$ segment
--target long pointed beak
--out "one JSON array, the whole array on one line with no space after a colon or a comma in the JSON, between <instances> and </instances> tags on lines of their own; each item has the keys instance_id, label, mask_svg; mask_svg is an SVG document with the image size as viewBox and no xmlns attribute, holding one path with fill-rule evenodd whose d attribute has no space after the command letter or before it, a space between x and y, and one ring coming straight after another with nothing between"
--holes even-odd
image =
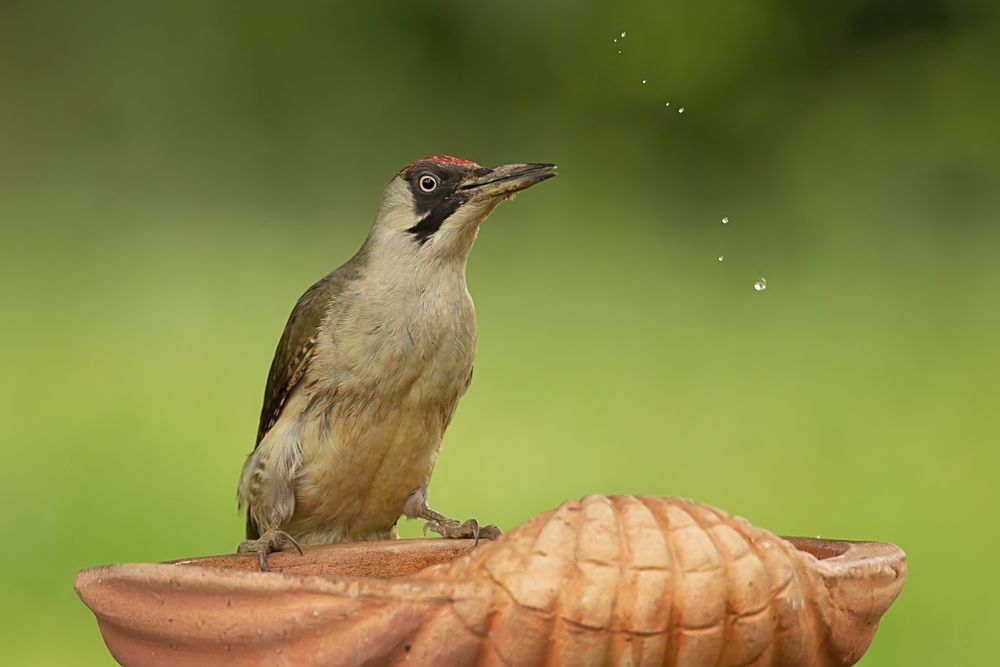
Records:
<instances>
[{"instance_id":1,"label":"long pointed beak","mask_svg":"<svg viewBox=\"0 0 1000 667\"><path fill-rule=\"evenodd\" d=\"M556 164L540 163L531 164L511 164L499 166L479 177L464 183L460 186L460 190L467 191L472 190L477 196L490 197L498 197L510 195L556 175L557 168Z\"/></svg>"}]
</instances>

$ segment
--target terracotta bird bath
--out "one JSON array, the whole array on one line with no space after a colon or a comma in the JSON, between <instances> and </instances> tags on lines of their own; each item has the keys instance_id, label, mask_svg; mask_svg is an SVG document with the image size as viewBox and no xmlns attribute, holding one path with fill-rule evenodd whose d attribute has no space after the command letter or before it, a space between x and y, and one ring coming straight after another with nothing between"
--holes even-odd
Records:
<instances>
[{"instance_id":1,"label":"terracotta bird bath","mask_svg":"<svg viewBox=\"0 0 1000 667\"><path fill-rule=\"evenodd\" d=\"M451 541L439 539L402 540L309 548L304 556L283 552L269 557L270 573L257 573L254 554L200 558L164 564L112 565L80 571L75 589L95 615L109 650L122 665L162 666L254 664L267 665L535 665L786 666L854 664L869 646L880 618L900 592L906 575L906 556L897 546L879 543L779 537L713 507L678 498L593 495L539 515L494 542Z\"/></svg>"}]
</instances>

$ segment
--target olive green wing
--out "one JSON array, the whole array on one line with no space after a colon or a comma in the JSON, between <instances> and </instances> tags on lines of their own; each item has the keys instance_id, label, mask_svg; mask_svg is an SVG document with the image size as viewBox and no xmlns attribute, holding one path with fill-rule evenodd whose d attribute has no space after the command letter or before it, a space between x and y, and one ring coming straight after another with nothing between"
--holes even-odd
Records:
<instances>
[{"instance_id":1,"label":"olive green wing","mask_svg":"<svg viewBox=\"0 0 1000 667\"><path fill-rule=\"evenodd\" d=\"M332 303L344 292L347 285L360 277L368 253L364 246L352 259L314 284L301 296L293 309L277 346L266 384L255 447L273 426L279 417L286 401L307 370L318 339L320 326Z\"/></svg>"},{"instance_id":2,"label":"olive green wing","mask_svg":"<svg viewBox=\"0 0 1000 667\"><path fill-rule=\"evenodd\" d=\"M264 394L255 446L259 444L269 430L274 426L288 398L305 373L317 342L321 323L329 303L333 296L334 274L330 274L312 286L300 298L293 309L277 346L270 368Z\"/></svg>"},{"instance_id":3,"label":"olive green wing","mask_svg":"<svg viewBox=\"0 0 1000 667\"><path fill-rule=\"evenodd\" d=\"M315 284L300 297L292 311L278 344L271 364L265 389L255 446L255 451L269 430L274 426L289 396L304 375L317 343L320 326L332 294L331 290L333 282L331 274ZM253 518L252 508L247 501L246 534L248 539L257 539L260 535L259 529Z\"/></svg>"},{"instance_id":4,"label":"olive green wing","mask_svg":"<svg viewBox=\"0 0 1000 667\"><path fill-rule=\"evenodd\" d=\"M304 376L314 353L323 320L331 304L344 289L347 283L358 277L365 256L363 250L348 262L313 285L300 297L292 311L278 344L271 364L265 389L255 445L255 450L278 419L288 398ZM246 534L249 539L259 538L259 530L252 517L252 513L248 502Z\"/></svg>"}]
</instances>

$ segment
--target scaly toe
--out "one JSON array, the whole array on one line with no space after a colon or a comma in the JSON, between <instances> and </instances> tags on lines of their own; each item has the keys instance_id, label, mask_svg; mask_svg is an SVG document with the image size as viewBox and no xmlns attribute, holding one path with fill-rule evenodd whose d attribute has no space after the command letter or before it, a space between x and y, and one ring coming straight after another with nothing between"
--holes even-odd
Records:
<instances>
[{"instance_id":1,"label":"scaly toe","mask_svg":"<svg viewBox=\"0 0 1000 667\"><path fill-rule=\"evenodd\" d=\"M260 540L255 540L247 539L242 541L239 545L237 549L237 553L252 553L257 551L259 546Z\"/></svg>"},{"instance_id":2,"label":"scaly toe","mask_svg":"<svg viewBox=\"0 0 1000 667\"><path fill-rule=\"evenodd\" d=\"M458 525L457 521L450 520L444 519L446 520L431 520L426 522L423 527L423 533L426 537L428 531L436 533L443 537L450 537L455 528Z\"/></svg>"},{"instance_id":3,"label":"scaly toe","mask_svg":"<svg viewBox=\"0 0 1000 667\"><path fill-rule=\"evenodd\" d=\"M481 526L476 519L470 519L462 523L452 519L444 519L442 520L430 520L424 526L424 535L428 530L450 539L475 539L477 544L480 539L496 539L502 532L494 525Z\"/></svg>"},{"instance_id":4,"label":"scaly toe","mask_svg":"<svg viewBox=\"0 0 1000 667\"><path fill-rule=\"evenodd\" d=\"M441 520L429 520L423 529L437 533L445 538L452 539L467 537L472 536L464 530L464 525L453 519L445 519Z\"/></svg>"},{"instance_id":5,"label":"scaly toe","mask_svg":"<svg viewBox=\"0 0 1000 667\"><path fill-rule=\"evenodd\" d=\"M260 571L268 571L266 564L267 555L272 552L288 550L294 548L301 556L303 553L302 548L292 536L283 530L269 530L258 539L248 539L241 542L236 553L257 553Z\"/></svg>"},{"instance_id":6,"label":"scaly toe","mask_svg":"<svg viewBox=\"0 0 1000 667\"><path fill-rule=\"evenodd\" d=\"M484 539L492 541L497 540L502 534L502 532L496 525L490 524L480 528L479 533L479 539Z\"/></svg>"}]
</instances>

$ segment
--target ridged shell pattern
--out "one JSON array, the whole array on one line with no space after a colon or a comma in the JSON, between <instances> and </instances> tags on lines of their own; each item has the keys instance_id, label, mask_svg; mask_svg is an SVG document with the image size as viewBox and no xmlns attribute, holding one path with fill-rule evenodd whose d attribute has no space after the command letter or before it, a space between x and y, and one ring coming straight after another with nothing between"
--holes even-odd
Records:
<instances>
[{"instance_id":1,"label":"ridged shell pattern","mask_svg":"<svg viewBox=\"0 0 1000 667\"><path fill-rule=\"evenodd\" d=\"M494 656L497 664L520 665L797 665L825 663L821 636L812 631L818 621L813 595L826 592L803 562L814 558L767 532L709 506L680 498L592 496L569 503L532 521L489 550L478 553L465 572L457 566L451 574L456 578L482 572L498 589L493 616L486 654Z\"/></svg>"},{"instance_id":2,"label":"ridged shell pattern","mask_svg":"<svg viewBox=\"0 0 1000 667\"><path fill-rule=\"evenodd\" d=\"M418 577L469 583L482 579L494 588L487 619L467 612L463 622L481 643L469 664L500 665L773 666L854 664L867 649L881 616L901 587L900 572L885 564L876 578L890 582L880 597L876 586L860 598L865 609L851 610L836 594L837 580L824 580L820 560L767 531L713 507L682 498L591 495L535 518L466 561L430 568Z\"/></svg>"}]
</instances>

